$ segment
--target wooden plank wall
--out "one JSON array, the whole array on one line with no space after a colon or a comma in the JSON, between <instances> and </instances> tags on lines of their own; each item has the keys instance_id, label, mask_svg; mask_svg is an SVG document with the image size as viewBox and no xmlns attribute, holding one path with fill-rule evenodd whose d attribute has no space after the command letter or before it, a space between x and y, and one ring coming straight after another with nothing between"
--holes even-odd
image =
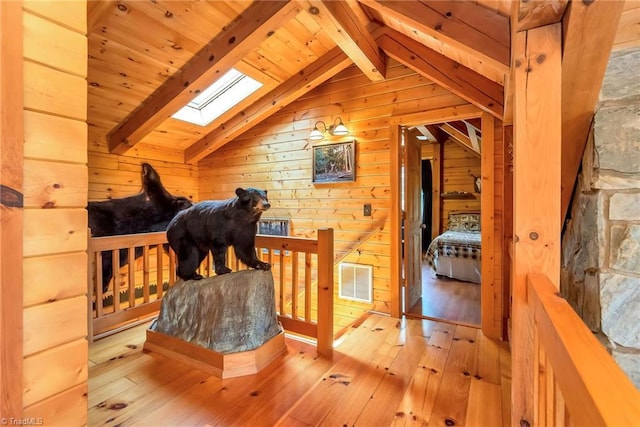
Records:
<instances>
[{"instance_id":1,"label":"wooden plank wall","mask_svg":"<svg viewBox=\"0 0 640 427\"><path fill-rule=\"evenodd\" d=\"M24 360L23 393L24 416L48 425L85 425L87 421L87 380L88 364L86 279L87 217L85 208L87 200L87 66L86 1L57 2L25 1L23 6L24 52L24 230L23 246L24 296L24 333L23 348Z\"/></svg>"},{"instance_id":2,"label":"wooden plank wall","mask_svg":"<svg viewBox=\"0 0 640 427\"><path fill-rule=\"evenodd\" d=\"M474 179L472 175L480 176L481 170L481 161L480 157L469 149L467 149L447 138L444 144L443 150L442 167L442 182L441 193L452 192L469 192L475 197L471 199L442 199L440 207L441 229L438 234L447 229L448 225L448 217L451 212L480 212L480 193L474 193ZM423 144L422 153L423 159L433 159L433 144L427 143Z\"/></svg>"},{"instance_id":3,"label":"wooden plank wall","mask_svg":"<svg viewBox=\"0 0 640 427\"><path fill-rule=\"evenodd\" d=\"M389 313L390 287L390 193L389 116L466 104L463 100L390 59L386 82L372 83L355 67L349 68L275 114L199 163L199 190L201 199L219 199L231 197L236 187L254 186L268 190L272 208L264 218L291 218L291 235L314 238L317 228L330 227L335 229L335 256L341 258L355 249L356 242L365 241L358 250L343 261L374 265L374 302L370 304L354 303L335 297L336 332L360 317L367 309ZM329 136L318 144L356 139L356 183L315 184L311 183L313 143L307 138L316 121L322 120L329 124L339 115L350 130L350 138L337 138ZM364 203L372 203L372 216L364 217L363 208Z\"/></svg>"},{"instance_id":4,"label":"wooden plank wall","mask_svg":"<svg viewBox=\"0 0 640 427\"><path fill-rule=\"evenodd\" d=\"M160 176L163 184L168 191L175 196L183 196L188 198L192 201L198 201L198 167L194 165L185 165L182 161L182 157L177 155L173 158L163 156L165 160L110 154L99 149L105 146L97 148L92 146L88 154L89 181L88 194L88 200L95 201L132 196L142 191L141 164L146 161L153 166Z\"/></svg>"}]
</instances>

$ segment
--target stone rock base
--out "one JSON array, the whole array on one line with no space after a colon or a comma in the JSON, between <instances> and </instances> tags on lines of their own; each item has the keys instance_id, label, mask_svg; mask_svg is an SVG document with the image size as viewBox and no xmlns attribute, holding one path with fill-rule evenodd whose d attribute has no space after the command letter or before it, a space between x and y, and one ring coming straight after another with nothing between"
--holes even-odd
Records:
<instances>
[{"instance_id":1,"label":"stone rock base","mask_svg":"<svg viewBox=\"0 0 640 427\"><path fill-rule=\"evenodd\" d=\"M246 270L194 281L178 281L168 291L162 300L159 317L147 332L147 340L144 346L145 350L155 351L199 369L204 370L222 378L255 374L286 350L282 328L277 320L273 277L270 271Z\"/></svg>"}]
</instances>

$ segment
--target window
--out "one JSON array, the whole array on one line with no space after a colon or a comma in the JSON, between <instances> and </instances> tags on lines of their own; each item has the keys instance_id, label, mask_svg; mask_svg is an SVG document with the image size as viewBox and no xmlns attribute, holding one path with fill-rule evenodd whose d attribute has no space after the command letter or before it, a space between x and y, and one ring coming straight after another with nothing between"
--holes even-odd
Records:
<instances>
[{"instance_id":1,"label":"window","mask_svg":"<svg viewBox=\"0 0 640 427\"><path fill-rule=\"evenodd\" d=\"M261 219L258 223L258 229L257 233L266 235L285 236L289 235L289 219Z\"/></svg>"},{"instance_id":2,"label":"window","mask_svg":"<svg viewBox=\"0 0 640 427\"><path fill-rule=\"evenodd\" d=\"M277 236L289 236L289 219L262 219L258 222L258 226L257 233L259 234ZM280 254L280 250L273 250L273 254L278 255ZM262 253L267 253L270 251L267 249L262 249ZM288 255L290 251L285 251L284 254Z\"/></svg>"},{"instance_id":3,"label":"window","mask_svg":"<svg viewBox=\"0 0 640 427\"><path fill-rule=\"evenodd\" d=\"M260 88L263 84L248 76L232 68L232 69L203 91L184 107L174 114L173 118L201 126L207 125Z\"/></svg>"}]
</instances>

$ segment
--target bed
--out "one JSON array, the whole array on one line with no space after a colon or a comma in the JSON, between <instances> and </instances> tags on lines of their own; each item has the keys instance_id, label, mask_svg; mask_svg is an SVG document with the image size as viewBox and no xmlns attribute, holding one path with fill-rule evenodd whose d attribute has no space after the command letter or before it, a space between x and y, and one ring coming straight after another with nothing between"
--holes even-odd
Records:
<instances>
[{"instance_id":1,"label":"bed","mask_svg":"<svg viewBox=\"0 0 640 427\"><path fill-rule=\"evenodd\" d=\"M448 230L434 239L428 247L425 260L436 275L445 276L454 279L476 283L481 283L481 246L480 213L451 213L449 217Z\"/></svg>"}]
</instances>

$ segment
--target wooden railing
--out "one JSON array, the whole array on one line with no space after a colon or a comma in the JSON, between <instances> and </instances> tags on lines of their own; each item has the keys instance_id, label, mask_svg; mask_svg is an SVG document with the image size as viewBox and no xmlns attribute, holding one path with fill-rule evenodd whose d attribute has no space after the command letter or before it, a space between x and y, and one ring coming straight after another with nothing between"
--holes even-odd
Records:
<instances>
[{"instance_id":1,"label":"wooden railing","mask_svg":"<svg viewBox=\"0 0 640 427\"><path fill-rule=\"evenodd\" d=\"M175 282L175 255L172 251L164 252L161 246L167 242L165 232L91 238L88 245L89 263L89 340L105 336L144 321L159 310L164 291ZM317 339L318 354L329 356L333 351L333 229L320 229L317 239L256 235L256 249L260 258L272 264L278 318L286 331ZM119 265L120 249L128 249L128 262L122 269L114 268L114 279L109 282L107 290L103 291L102 276L102 252L111 252L113 266ZM227 265L235 271L248 268L235 259L233 248L229 250ZM200 273L207 276L213 275L212 261L210 256L200 265ZM136 259L136 247L140 256Z\"/></svg>"},{"instance_id":2,"label":"wooden railing","mask_svg":"<svg viewBox=\"0 0 640 427\"><path fill-rule=\"evenodd\" d=\"M563 298L559 296L556 288L545 275L528 275L527 280L527 298L534 325L534 354L536 370L533 374L534 380L534 426L562 426L566 425L585 426L636 426L640 420L640 393L592 333Z\"/></svg>"},{"instance_id":3,"label":"wooden railing","mask_svg":"<svg viewBox=\"0 0 640 427\"><path fill-rule=\"evenodd\" d=\"M175 282L174 253L164 253L162 245L167 243L165 232L151 233L89 238L88 245L88 290L89 312L89 339L93 340L111 334L145 320L159 310L161 299L166 288ZM111 252L113 278L103 290L102 271L103 273L102 253ZM128 249L128 264L120 269L120 249ZM135 248L142 248L142 257L135 259ZM126 271L126 277L122 279L121 271Z\"/></svg>"}]
</instances>

